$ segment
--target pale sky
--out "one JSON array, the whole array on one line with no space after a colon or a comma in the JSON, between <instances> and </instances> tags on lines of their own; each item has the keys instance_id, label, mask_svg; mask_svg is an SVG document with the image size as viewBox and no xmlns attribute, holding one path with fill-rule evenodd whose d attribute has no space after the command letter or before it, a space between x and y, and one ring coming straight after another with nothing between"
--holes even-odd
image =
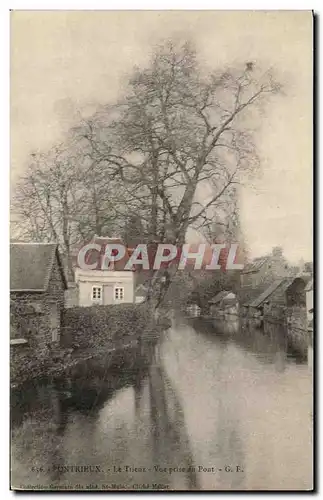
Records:
<instances>
[{"instance_id":1,"label":"pale sky","mask_svg":"<svg viewBox=\"0 0 323 500\"><path fill-rule=\"evenodd\" d=\"M265 68L273 67L284 86L284 95L278 97L265 109L256 136L256 143L261 159L261 172L243 188L241 195L241 212L242 226L252 257L269 252L274 245L282 245L287 258L294 262L312 259L312 168L312 15L310 11L244 11L47 11L11 12L11 169L13 181L23 172L29 153L36 149L45 150L63 138L67 130L98 104L116 100L120 91L120 83L136 64L141 65L148 61L150 47L164 38L175 36L194 40L201 58L211 69L251 61Z\"/></svg>"}]
</instances>

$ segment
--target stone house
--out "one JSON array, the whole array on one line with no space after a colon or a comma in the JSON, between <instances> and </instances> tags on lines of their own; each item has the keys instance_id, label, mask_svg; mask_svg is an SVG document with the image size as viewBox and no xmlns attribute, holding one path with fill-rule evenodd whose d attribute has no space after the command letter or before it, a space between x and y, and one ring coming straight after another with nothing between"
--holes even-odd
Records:
<instances>
[{"instance_id":1,"label":"stone house","mask_svg":"<svg viewBox=\"0 0 323 500\"><path fill-rule=\"evenodd\" d=\"M185 312L188 317L193 318L199 317L201 314L201 307L193 300L195 299L189 299L187 302Z\"/></svg>"},{"instance_id":2,"label":"stone house","mask_svg":"<svg viewBox=\"0 0 323 500\"><path fill-rule=\"evenodd\" d=\"M246 310L246 315L250 320L255 321L257 326L264 326L265 330L268 330L267 325L270 324L283 325L287 330L287 335L293 344L297 338L297 345L305 344L306 340L307 323L306 310L306 295L305 288L309 278L308 276L299 276L292 278L283 278L272 281L274 282L255 298L243 305Z\"/></svg>"},{"instance_id":3,"label":"stone house","mask_svg":"<svg viewBox=\"0 0 323 500\"><path fill-rule=\"evenodd\" d=\"M25 344L37 353L44 350L51 345L59 345L61 321L64 305L64 293L67 288L67 284L62 263L56 243L10 243L10 328L11 346Z\"/></svg>"},{"instance_id":4,"label":"stone house","mask_svg":"<svg viewBox=\"0 0 323 500\"><path fill-rule=\"evenodd\" d=\"M223 314L236 315L238 314L238 303L237 296L233 292L224 290L220 292L214 297L209 301L209 312L211 316L215 316Z\"/></svg>"},{"instance_id":5,"label":"stone house","mask_svg":"<svg viewBox=\"0 0 323 500\"><path fill-rule=\"evenodd\" d=\"M274 247L271 254L266 256L260 257L255 259L250 263L245 266L240 275L240 282L244 297L244 302L251 299L252 294L255 299L255 295L250 291L257 289L260 293L264 292L269 285L276 279L292 276L294 273L290 268L287 261L283 255L282 247ZM247 294L249 290L251 293Z\"/></svg>"},{"instance_id":6,"label":"stone house","mask_svg":"<svg viewBox=\"0 0 323 500\"><path fill-rule=\"evenodd\" d=\"M87 264L97 264L94 269L83 269L78 264L76 255L74 262L74 271L76 288L77 302L75 305L87 307L95 305L104 305L124 303L133 303L135 295L134 292L134 270L125 270L125 266L130 256L128 248L124 257L118 261L107 263L106 268L102 269L102 263L105 258L106 245L111 244L122 244L122 241L118 238L101 237L96 235L91 242L101 246L100 252L90 250L87 254L85 259Z\"/></svg>"},{"instance_id":7,"label":"stone house","mask_svg":"<svg viewBox=\"0 0 323 500\"><path fill-rule=\"evenodd\" d=\"M285 323L289 327L303 330L307 330L306 294L305 290L310 278L307 276L298 276L296 277L283 279L279 285L270 295L266 300L264 304L264 321Z\"/></svg>"},{"instance_id":8,"label":"stone house","mask_svg":"<svg viewBox=\"0 0 323 500\"><path fill-rule=\"evenodd\" d=\"M259 318L263 319L264 311L265 304L269 302L272 295L275 291L285 280L283 279L275 279L270 285L266 287L264 291L258 292L257 296L251 299L243 304L243 308L246 309L246 315L249 317Z\"/></svg>"}]
</instances>

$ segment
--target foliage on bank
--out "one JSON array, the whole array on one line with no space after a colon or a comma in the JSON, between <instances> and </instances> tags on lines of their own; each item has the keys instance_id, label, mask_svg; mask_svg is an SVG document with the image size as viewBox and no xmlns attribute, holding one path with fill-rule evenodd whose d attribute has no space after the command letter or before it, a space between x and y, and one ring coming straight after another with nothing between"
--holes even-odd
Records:
<instances>
[{"instance_id":1,"label":"foliage on bank","mask_svg":"<svg viewBox=\"0 0 323 500\"><path fill-rule=\"evenodd\" d=\"M93 349L98 350L122 347L128 342L141 336L146 328L148 321L148 311L144 304L140 305L128 304L121 304L117 305L84 307L77 307L66 309L64 313L62 327L62 339L63 345L77 349Z\"/></svg>"},{"instance_id":2,"label":"foliage on bank","mask_svg":"<svg viewBox=\"0 0 323 500\"><path fill-rule=\"evenodd\" d=\"M46 352L37 352L29 346L11 346L11 383L18 384L40 377L77 377L88 376L90 365L94 376L97 369L101 373L110 369L115 371L136 369L140 366L146 366L149 362L153 346L157 343L163 330L170 326L164 321L152 322L146 305L122 304L116 305L89 307L78 307L67 309L63 313L61 332L61 344L59 348L49 346ZM86 376L84 370L86 366Z\"/></svg>"}]
</instances>

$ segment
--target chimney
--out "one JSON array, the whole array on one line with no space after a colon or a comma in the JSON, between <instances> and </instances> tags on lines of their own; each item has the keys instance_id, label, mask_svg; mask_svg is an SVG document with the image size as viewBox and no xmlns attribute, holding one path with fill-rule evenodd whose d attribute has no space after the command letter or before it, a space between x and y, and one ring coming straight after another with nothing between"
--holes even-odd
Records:
<instances>
[{"instance_id":1,"label":"chimney","mask_svg":"<svg viewBox=\"0 0 323 500\"><path fill-rule=\"evenodd\" d=\"M277 246L272 249L272 256L276 258L281 258L283 255L283 251L282 247Z\"/></svg>"}]
</instances>

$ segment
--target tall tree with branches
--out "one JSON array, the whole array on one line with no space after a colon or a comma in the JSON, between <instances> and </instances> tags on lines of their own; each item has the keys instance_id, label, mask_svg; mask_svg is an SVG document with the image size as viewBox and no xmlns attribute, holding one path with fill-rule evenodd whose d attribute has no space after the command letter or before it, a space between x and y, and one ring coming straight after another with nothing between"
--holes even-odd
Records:
<instances>
[{"instance_id":1,"label":"tall tree with branches","mask_svg":"<svg viewBox=\"0 0 323 500\"><path fill-rule=\"evenodd\" d=\"M170 42L166 42L155 50L148 68L136 68L130 79L127 92L123 100L116 106L104 107L92 118L98 131L94 146L98 161L112 179L118 178L129 191L128 202L149 215L149 228L152 239L182 245L189 227L206 228L214 219L217 211L234 204L237 186L245 174L258 166L258 158L247 119L256 107L261 106L280 90L270 71L261 74L251 62L243 63L241 67L213 72L207 72L198 64L197 55L193 47L188 43L177 46Z\"/></svg>"}]
</instances>

